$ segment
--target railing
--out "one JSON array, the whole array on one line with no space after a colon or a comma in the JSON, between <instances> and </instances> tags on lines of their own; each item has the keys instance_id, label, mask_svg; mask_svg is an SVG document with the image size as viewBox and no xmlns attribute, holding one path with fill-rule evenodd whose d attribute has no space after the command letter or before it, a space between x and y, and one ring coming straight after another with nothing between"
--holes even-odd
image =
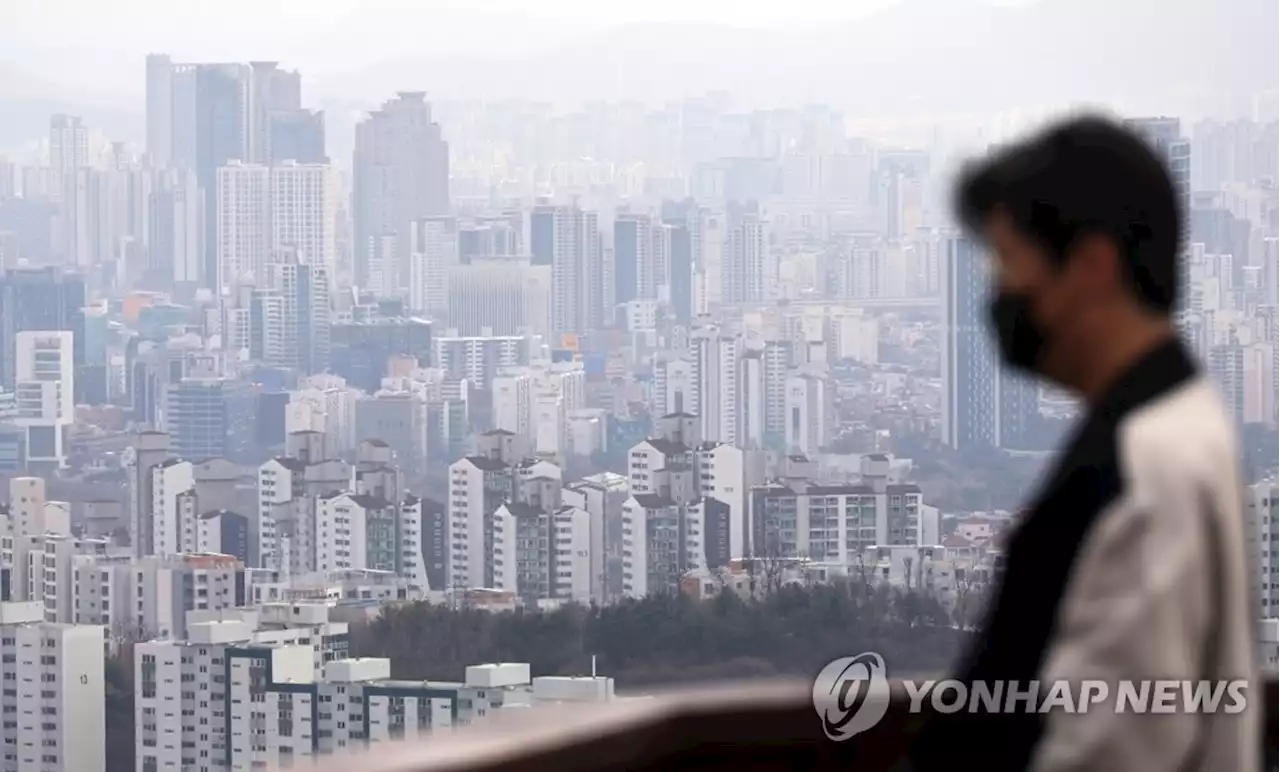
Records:
<instances>
[{"instance_id":1,"label":"railing","mask_svg":"<svg viewBox=\"0 0 1280 772\"><path fill-rule=\"evenodd\" d=\"M896 688L888 713L874 728L839 743L826 738L813 708L809 683L764 682L704 689L649 698L619 699L612 703L503 710L480 725L426 741L377 744L354 755L329 756L320 761L319 770L330 772L592 772L611 770L666 772L673 770L732 772L760 769L791 769L872 772L889 772L898 764L909 736L923 719L908 712L905 694ZM1276 769L1277 731L1277 683L1273 675L1265 683L1266 730L1260 752L1266 760L1265 769Z\"/></svg>"}]
</instances>

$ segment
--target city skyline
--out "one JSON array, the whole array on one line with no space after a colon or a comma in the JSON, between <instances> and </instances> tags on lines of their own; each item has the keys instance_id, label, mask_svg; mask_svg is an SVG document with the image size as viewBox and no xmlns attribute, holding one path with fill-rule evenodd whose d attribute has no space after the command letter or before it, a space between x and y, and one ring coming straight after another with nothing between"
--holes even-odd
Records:
<instances>
[{"instance_id":1,"label":"city skyline","mask_svg":"<svg viewBox=\"0 0 1280 772\"><path fill-rule=\"evenodd\" d=\"M1098 112L1151 168L1163 164L1182 212L1181 295L1167 322L1170 349L1194 363L1223 445L1238 437L1240 456L1214 484L1240 494L1250 564L1232 566L1252 605L1235 598L1266 668L1280 663L1280 105L1274 59L1275 2L1245 0L1233 14L1208 1L944 0L656 3L616 10L579 0L554 0L526 12L516 1L231 0L206 7L136 0L124 8L22 0L0 43L14 53L0 67L0 627L5 715L0 772L172 772L283 768L349 748L422 738L484 723L511 707L544 713L565 702L605 705L658 687L771 676L807 679L853 645L920 672L940 671L981 627L1035 488L1091 408L1079 395L1025 377L1003 360L990 313L1001 256L956 219L955 171L1051 120ZM1130 39L1159 12L1164 34Z\"/></svg>"}]
</instances>

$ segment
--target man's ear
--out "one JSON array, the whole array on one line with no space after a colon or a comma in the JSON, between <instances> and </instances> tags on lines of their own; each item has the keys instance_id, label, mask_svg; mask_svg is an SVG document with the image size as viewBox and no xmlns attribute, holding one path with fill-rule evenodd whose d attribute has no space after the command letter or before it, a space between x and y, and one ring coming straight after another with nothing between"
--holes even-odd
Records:
<instances>
[{"instance_id":1,"label":"man's ear","mask_svg":"<svg viewBox=\"0 0 1280 772\"><path fill-rule=\"evenodd\" d=\"M1073 245L1069 259L1068 270L1076 274L1075 279L1080 282L1079 286L1093 298L1110 297L1125 282L1123 259L1115 240L1102 234L1088 234L1083 236Z\"/></svg>"}]
</instances>

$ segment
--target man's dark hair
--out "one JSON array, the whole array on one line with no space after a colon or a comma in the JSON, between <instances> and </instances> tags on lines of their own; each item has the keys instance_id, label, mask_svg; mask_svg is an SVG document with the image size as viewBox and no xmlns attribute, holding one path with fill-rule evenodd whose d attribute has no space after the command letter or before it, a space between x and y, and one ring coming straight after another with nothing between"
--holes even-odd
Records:
<instances>
[{"instance_id":1,"label":"man's dark hair","mask_svg":"<svg viewBox=\"0 0 1280 772\"><path fill-rule=\"evenodd\" d=\"M1062 123L964 170L957 186L955 208L964 227L977 234L997 208L1007 214L1018 231L1038 241L1055 263L1065 263L1073 246L1082 237L1100 235L1113 241L1119 250L1131 288L1145 305L1164 314L1170 312L1179 298L1178 252L1183 214L1168 168L1148 143L1119 124L1101 117L1084 117Z\"/></svg>"}]
</instances>

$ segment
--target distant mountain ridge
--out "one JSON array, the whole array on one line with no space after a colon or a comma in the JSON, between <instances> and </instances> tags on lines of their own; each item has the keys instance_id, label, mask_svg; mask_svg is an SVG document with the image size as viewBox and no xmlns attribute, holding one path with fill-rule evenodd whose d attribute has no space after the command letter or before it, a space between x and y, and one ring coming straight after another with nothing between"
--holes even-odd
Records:
<instances>
[{"instance_id":1,"label":"distant mountain ridge","mask_svg":"<svg viewBox=\"0 0 1280 772\"><path fill-rule=\"evenodd\" d=\"M539 54L506 59L491 56L435 58L427 56L371 67L324 84L336 95L348 97L401 87L408 81L444 98L522 98L572 102L613 97L656 102L725 89L758 104L796 104L824 100L852 110L988 110L1033 104L1144 99L1156 103L1217 91L1249 93L1275 89L1278 81L1276 31L1280 18L1275 0L1233 0L1228 6L1209 0L1175 3L1158 0L1048 0L1018 8L985 5L975 0L910 0L869 17L798 35L702 24L645 24L587 37Z\"/></svg>"}]
</instances>

